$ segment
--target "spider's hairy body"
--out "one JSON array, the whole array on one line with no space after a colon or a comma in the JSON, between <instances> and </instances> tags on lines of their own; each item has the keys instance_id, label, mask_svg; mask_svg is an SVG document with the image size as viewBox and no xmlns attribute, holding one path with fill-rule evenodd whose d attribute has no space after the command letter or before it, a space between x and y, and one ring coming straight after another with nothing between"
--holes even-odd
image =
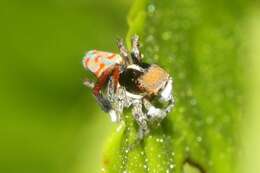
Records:
<instances>
[{"instance_id":1,"label":"spider's hairy body","mask_svg":"<svg viewBox=\"0 0 260 173\"><path fill-rule=\"evenodd\" d=\"M116 64L121 64L122 62L122 57L118 54L107 52L95 50L90 50L92 51L88 51L83 59L83 65L85 69L87 69L93 73L94 73L97 78L99 78L104 71L108 69L113 67Z\"/></svg>"}]
</instances>

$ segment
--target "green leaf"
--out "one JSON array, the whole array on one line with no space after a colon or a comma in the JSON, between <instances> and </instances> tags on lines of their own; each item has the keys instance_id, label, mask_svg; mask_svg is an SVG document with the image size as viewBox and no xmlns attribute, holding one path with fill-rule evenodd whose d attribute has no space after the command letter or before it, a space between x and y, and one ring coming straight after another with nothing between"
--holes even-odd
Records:
<instances>
[{"instance_id":1,"label":"green leaf","mask_svg":"<svg viewBox=\"0 0 260 173\"><path fill-rule=\"evenodd\" d=\"M138 128L130 113L125 113L124 127L112 137L104 152L105 157L104 172L113 173L120 172L143 173L192 172L229 173L234 172L237 154L237 145L238 136L236 132L240 128L241 110L241 102L243 94L242 57L241 31L242 19L244 13L242 1L227 2L223 1L216 3L204 0L199 1L193 0L165 0L161 1L151 0L136 0L128 17L129 31L127 35L128 47L131 35L139 33L142 43L142 51L144 55L144 61L160 65L170 73L174 80L174 94L176 101L176 107L160 125L151 129L151 133L140 142L135 142Z\"/></svg>"}]
</instances>

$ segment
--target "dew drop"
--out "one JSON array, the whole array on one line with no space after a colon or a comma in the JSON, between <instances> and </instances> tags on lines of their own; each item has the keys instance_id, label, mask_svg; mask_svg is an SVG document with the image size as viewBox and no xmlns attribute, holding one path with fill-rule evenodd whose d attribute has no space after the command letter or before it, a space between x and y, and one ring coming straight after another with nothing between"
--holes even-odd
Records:
<instances>
[{"instance_id":1,"label":"dew drop","mask_svg":"<svg viewBox=\"0 0 260 173\"><path fill-rule=\"evenodd\" d=\"M180 107L179 110L180 113L184 113L186 109L184 107Z\"/></svg>"},{"instance_id":2,"label":"dew drop","mask_svg":"<svg viewBox=\"0 0 260 173\"><path fill-rule=\"evenodd\" d=\"M170 164L170 168L172 169L176 166L174 164Z\"/></svg>"},{"instance_id":3,"label":"dew drop","mask_svg":"<svg viewBox=\"0 0 260 173\"><path fill-rule=\"evenodd\" d=\"M201 142L202 141L202 137L200 136L199 136L196 138L197 142Z\"/></svg>"},{"instance_id":4,"label":"dew drop","mask_svg":"<svg viewBox=\"0 0 260 173\"><path fill-rule=\"evenodd\" d=\"M148 7L148 11L151 15L152 14L155 12L156 8L154 4L149 4Z\"/></svg>"},{"instance_id":5,"label":"dew drop","mask_svg":"<svg viewBox=\"0 0 260 173\"><path fill-rule=\"evenodd\" d=\"M153 42L154 40L154 36L152 35L148 35L146 39L147 42Z\"/></svg>"},{"instance_id":6,"label":"dew drop","mask_svg":"<svg viewBox=\"0 0 260 173\"><path fill-rule=\"evenodd\" d=\"M172 35L172 33L168 31L164 32L162 34L162 39L166 41L170 39Z\"/></svg>"},{"instance_id":7,"label":"dew drop","mask_svg":"<svg viewBox=\"0 0 260 173\"><path fill-rule=\"evenodd\" d=\"M187 152L191 149L187 146L185 148L186 153Z\"/></svg>"},{"instance_id":8,"label":"dew drop","mask_svg":"<svg viewBox=\"0 0 260 173\"><path fill-rule=\"evenodd\" d=\"M120 132L124 125L122 124L121 124L116 128L116 132Z\"/></svg>"},{"instance_id":9,"label":"dew drop","mask_svg":"<svg viewBox=\"0 0 260 173\"><path fill-rule=\"evenodd\" d=\"M154 56L154 60L159 60L159 57L156 53Z\"/></svg>"}]
</instances>

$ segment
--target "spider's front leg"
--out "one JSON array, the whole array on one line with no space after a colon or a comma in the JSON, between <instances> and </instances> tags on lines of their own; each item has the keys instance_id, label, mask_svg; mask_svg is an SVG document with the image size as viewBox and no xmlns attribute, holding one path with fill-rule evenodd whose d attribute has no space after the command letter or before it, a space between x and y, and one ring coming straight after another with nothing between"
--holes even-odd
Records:
<instances>
[{"instance_id":1,"label":"spider's front leg","mask_svg":"<svg viewBox=\"0 0 260 173\"><path fill-rule=\"evenodd\" d=\"M104 74L102 74L100 78L99 78L97 83L95 83L87 79L84 81L84 85L92 89L93 94L95 97L97 102L100 106L103 111L109 113L110 116L112 121L115 122L119 121L119 117L116 112L113 108L110 102L101 92L102 87L106 84L108 78L109 78L111 71L105 71Z\"/></svg>"},{"instance_id":2,"label":"spider's front leg","mask_svg":"<svg viewBox=\"0 0 260 173\"><path fill-rule=\"evenodd\" d=\"M120 73L122 69L120 68L124 68L119 64L116 64L113 69L112 74L112 79L113 85L114 89L113 87L114 94L117 94L117 90L120 76Z\"/></svg>"},{"instance_id":3,"label":"spider's front leg","mask_svg":"<svg viewBox=\"0 0 260 173\"><path fill-rule=\"evenodd\" d=\"M92 89L93 93L93 94L95 97L102 110L105 112L109 112L112 108L112 107L109 101L98 91L97 90L97 84L98 86L97 82L96 85L94 82L87 79L85 79L83 84L88 87Z\"/></svg>"},{"instance_id":4,"label":"spider's front leg","mask_svg":"<svg viewBox=\"0 0 260 173\"><path fill-rule=\"evenodd\" d=\"M133 106L132 113L135 119L139 125L139 132L138 137L139 139L143 139L143 137L149 133L149 128L147 122L147 118L143 112L142 107L142 101L140 100L135 100L133 104Z\"/></svg>"},{"instance_id":5,"label":"spider's front leg","mask_svg":"<svg viewBox=\"0 0 260 173\"><path fill-rule=\"evenodd\" d=\"M138 35L135 35L133 36L131 41L132 45L131 55L134 62L135 63L140 63L142 58L142 55L140 50L140 46L139 39Z\"/></svg>"},{"instance_id":6,"label":"spider's front leg","mask_svg":"<svg viewBox=\"0 0 260 173\"><path fill-rule=\"evenodd\" d=\"M117 43L120 53L120 54L124 61L124 63L126 66L132 64L133 64L133 60L132 59L129 55L127 50L124 44L123 39L118 39L118 43Z\"/></svg>"}]
</instances>

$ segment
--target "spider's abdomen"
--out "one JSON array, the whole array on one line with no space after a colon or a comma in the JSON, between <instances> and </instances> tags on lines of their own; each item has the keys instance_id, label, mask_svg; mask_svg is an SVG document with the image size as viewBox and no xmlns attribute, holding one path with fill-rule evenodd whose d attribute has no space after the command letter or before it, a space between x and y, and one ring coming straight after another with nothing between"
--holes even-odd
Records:
<instances>
[{"instance_id":1,"label":"spider's abdomen","mask_svg":"<svg viewBox=\"0 0 260 173\"><path fill-rule=\"evenodd\" d=\"M113 53L101 51L93 50L87 52L83 59L83 65L85 69L90 71L95 74L97 78L100 77L103 72L109 68L113 67L116 64L120 64L122 61L122 59L120 55Z\"/></svg>"}]
</instances>

